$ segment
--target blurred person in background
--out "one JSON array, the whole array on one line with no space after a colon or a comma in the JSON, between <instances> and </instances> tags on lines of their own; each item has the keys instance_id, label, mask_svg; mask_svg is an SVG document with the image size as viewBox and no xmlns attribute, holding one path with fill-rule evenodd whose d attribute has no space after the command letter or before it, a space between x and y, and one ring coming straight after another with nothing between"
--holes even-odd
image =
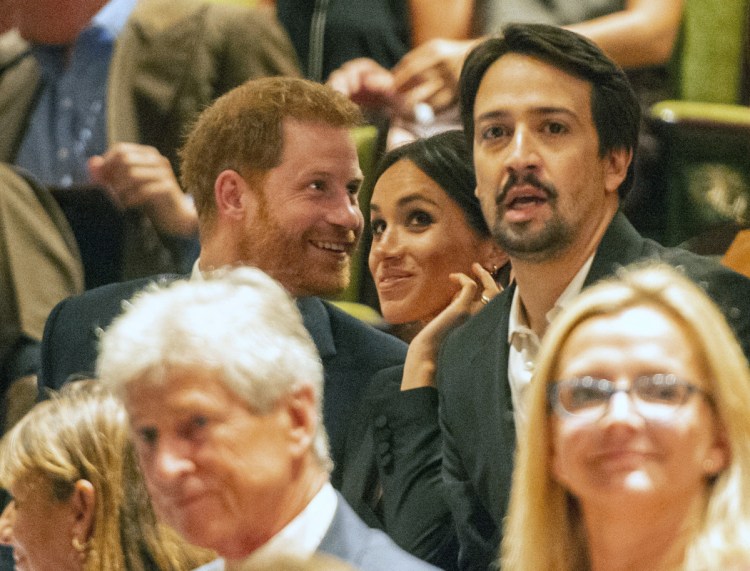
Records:
<instances>
[{"instance_id":1,"label":"blurred person in background","mask_svg":"<svg viewBox=\"0 0 750 571\"><path fill-rule=\"evenodd\" d=\"M237 6L220 6L197 0L0 0L0 61L0 162L0 196L0 285L5 296L0 305L0 380L7 386L11 421L27 410L39 368L39 347L43 321L58 301L100 284L163 272L188 271L197 254L197 216L193 203L177 182L177 153L186 129L202 109L221 94L253 77L300 74L292 45L271 13Z\"/></svg>"},{"instance_id":2,"label":"blurred person in background","mask_svg":"<svg viewBox=\"0 0 750 571\"><path fill-rule=\"evenodd\" d=\"M622 270L618 275L585 291L553 322L544 339L528 398L529 422L519 435L519 449L502 552L502 569L510 571L552 569L560 571L638 569L694 571L716 569L740 571L750 569L750 400L750 372L742 351L723 315L701 288L670 267L655 265Z\"/></svg>"},{"instance_id":3,"label":"blurred person in background","mask_svg":"<svg viewBox=\"0 0 750 571\"><path fill-rule=\"evenodd\" d=\"M434 38L465 39L470 37L473 0L444 0L437 2L430 0L264 0L265 4L275 5L278 19L288 32L297 52L304 75L316 81L325 81L333 70L352 61L360 61L364 58L390 70L409 50Z\"/></svg>"},{"instance_id":4,"label":"blurred person in background","mask_svg":"<svg viewBox=\"0 0 750 571\"><path fill-rule=\"evenodd\" d=\"M330 484L331 461L326 433L322 423L323 365L293 299L281 285L256 268L236 268L230 272L218 271L204 280L180 281L139 294L104 334L97 368L101 381L124 399L141 467L157 513L194 544L217 551L227 562L228 569L276 554L291 554L305 557L320 552L338 557L365 571L386 569L423 570L435 569L398 548L383 532L368 528Z\"/></svg>"},{"instance_id":5,"label":"blurred person in background","mask_svg":"<svg viewBox=\"0 0 750 571\"><path fill-rule=\"evenodd\" d=\"M36 406L5 436L0 446L0 482L13 495L4 515L6 524L2 539L13 545L17 571L39 571L62 570L99 571L107 569L130 571L187 571L213 558L213 553L189 546L171 529L157 522L136 459L123 406L98 383L90 381L76 381L50 400Z\"/></svg>"}]
</instances>

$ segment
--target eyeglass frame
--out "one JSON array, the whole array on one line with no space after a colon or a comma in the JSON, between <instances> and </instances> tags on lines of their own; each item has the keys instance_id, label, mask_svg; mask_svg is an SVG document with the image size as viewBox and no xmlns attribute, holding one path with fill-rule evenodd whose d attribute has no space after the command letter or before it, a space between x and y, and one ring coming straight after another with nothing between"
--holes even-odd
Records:
<instances>
[{"instance_id":1,"label":"eyeglass frame","mask_svg":"<svg viewBox=\"0 0 750 571\"><path fill-rule=\"evenodd\" d=\"M661 403L670 408L675 412L684 406L695 393L704 397L709 404L713 405L713 400L710 394L704 389L671 373L657 373L649 375L640 375L625 387L617 388L618 382L603 378L587 375L553 381L547 386L547 402L550 409L562 417L569 417L582 419L587 418L591 421L597 421L604 417L615 394L622 392L626 393L641 416L648 417L639 407L639 403L654 404L642 400L635 391L639 381L646 379L652 380L657 377L664 377L669 380L669 385L684 387L686 391L684 398L678 404ZM566 409L559 398L559 388L562 383L567 384L588 380L598 384L604 382L608 384L608 398L600 404L593 408L602 408L597 416L573 412Z\"/></svg>"}]
</instances>

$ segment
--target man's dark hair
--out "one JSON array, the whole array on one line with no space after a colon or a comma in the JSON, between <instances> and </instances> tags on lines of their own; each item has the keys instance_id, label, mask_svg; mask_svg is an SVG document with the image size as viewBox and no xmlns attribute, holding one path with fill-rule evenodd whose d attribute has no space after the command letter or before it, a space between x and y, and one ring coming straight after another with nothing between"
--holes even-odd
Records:
<instances>
[{"instance_id":1,"label":"man's dark hair","mask_svg":"<svg viewBox=\"0 0 750 571\"><path fill-rule=\"evenodd\" d=\"M601 156L614 149L632 149L634 156L637 147L641 110L635 94L623 70L603 53L593 42L578 34L555 26L539 24L510 24L504 28L501 36L488 39L476 47L468 56L463 67L459 83L459 99L464 129L471 148L474 136L474 104L479 87L488 68L503 55L510 53L527 55L557 68L592 85L591 106L592 114L599 140L599 151ZM626 177L620 186L620 196L629 189L633 180L634 161L631 161Z\"/></svg>"}]
</instances>

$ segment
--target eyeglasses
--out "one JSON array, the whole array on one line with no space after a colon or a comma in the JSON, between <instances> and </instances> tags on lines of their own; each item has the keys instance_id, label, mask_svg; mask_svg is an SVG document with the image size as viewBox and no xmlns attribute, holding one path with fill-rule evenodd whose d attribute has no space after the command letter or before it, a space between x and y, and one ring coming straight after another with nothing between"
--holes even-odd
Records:
<instances>
[{"instance_id":1,"label":"eyeglasses","mask_svg":"<svg viewBox=\"0 0 750 571\"><path fill-rule=\"evenodd\" d=\"M627 393L631 398L636 410L644 417L657 419L671 416L678 409L687 402L693 393L707 395L703 390L688 382L682 380L673 374L656 374L638 377L629 387L624 387L612 381L588 376L558 381L548 387L548 397L550 405L561 415L568 415L594 421L604 416L612 396L619 392Z\"/></svg>"}]
</instances>

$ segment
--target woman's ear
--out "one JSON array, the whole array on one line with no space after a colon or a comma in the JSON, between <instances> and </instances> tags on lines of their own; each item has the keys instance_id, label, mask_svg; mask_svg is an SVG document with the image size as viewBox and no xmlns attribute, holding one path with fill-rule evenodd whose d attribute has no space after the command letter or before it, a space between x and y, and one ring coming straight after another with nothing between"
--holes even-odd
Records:
<instances>
[{"instance_id":1,"label":"woman's ear","mask_svg":"<svg viewBox=\"0 0 750 571\"><path fill-rule=\"evenodd\" d=\"M717 422L717 426L715 432L714 441L708 452L704 461L703 467L707 477L712 477L716 476L729 466L731 458L731 449L726 431L726 429Z\"/></svg>"},{"instance_id":2,"label":"woman's ear","mask_svg":"<svg viewBox=\"0 0 750 571\"><path fill-rule=\"evenodd\" d=\"M509 255L503 250L490 238L483 241L480 247L480 263L489 273L494 275L497 271L509 262Z\"/></svg>"},{"instance_id":3,"label":"woman's ear","mask_svg":"<svg viewBox=\"0 0 750 571\"><path fill-rule=\"evenodd\" d=\"M15 524L15 518L16 514L14 501L10 501L5 508L0 516L0 544L9 545L11 542L13 534L13 528Z\"/></svg>"},{"instance_id":4,"label":"woman's ear","mask_svg":"<svg viewBox=\"0 0 750 571\"><path fill-rule=\"evenodd\" d=\"M83 479L79 479L74 485L74 490L70 501L73 512L74 519L73 526L73 537L78 540L80 544L85 545L92 535L95 523L96 497L96 492L93 485L90 481Z\"/></svg>"}]
</instances>

